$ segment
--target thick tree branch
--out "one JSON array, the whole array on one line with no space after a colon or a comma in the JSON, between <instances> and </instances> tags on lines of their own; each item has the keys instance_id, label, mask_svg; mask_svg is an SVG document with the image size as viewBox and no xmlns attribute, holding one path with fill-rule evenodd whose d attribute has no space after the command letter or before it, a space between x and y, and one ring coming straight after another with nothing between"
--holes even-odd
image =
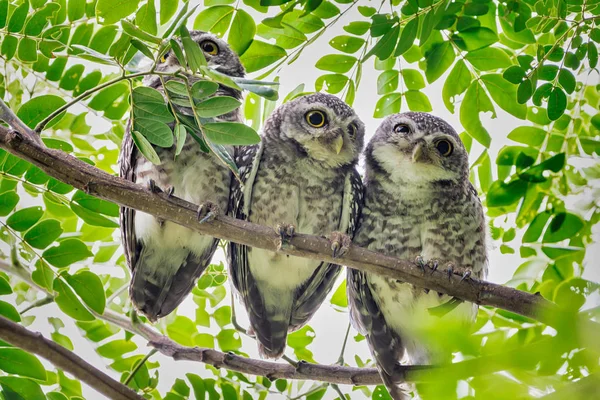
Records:
<instances>
[{"instance_id":1,"label":"thick tree branch","mask_svg":"<svg viewBox=\"0 0 600 400\"><path fill-rule=\"evenodd\" d=\"M111 399L120 400L143 400L144 398L128 387L122 384L96 368L71 351L52 341L47 339L39 333L35 333L0 315L0 339L1 339L17 347L44 358L51 362L55 366L71 374L78 379L86 383L91 387Z\"/></svg>"},{"instance_id":2,"label":"thick tree branch","mask_svg":"<svg viewBox=\"0 0 600 400\"><path fill-rule=\"evenodd\" d=\"M6 104L0 98L0 120L5 121L8 125L14 129L22 135L30 138L36 143L43 145L41 140L39 136L32 130L21 121Z\"/></svg>"},{"instance_id":3,"label":"thick tree branch","mask_svg":"<svg viewBox=\"0 0 600 400\"><path fill-rule=\"evenodd\" d=\"M478 304L500 308L555 326L564 322L569 316L574 324L578 319L568 315L564 310L540 296L489 282L470 279L463 280L458 274L448 277L445 271L429 271L425 273L414 263L370 251L353 245L342 259L333 259L329 241L321 237L299 234L290 240L290 245L280 248L279 237L272 228L263 226L221 215L212 221L201 223L197 220L197 206L176 197L170 197L164 193L154 193L141 186L108 174L61 151L44 147L17 132L0 127L0 146L13 154L34 164L51 176L95 196L174 222L203 234L267 250L328 262L337 262L349 267L379 274L450 295ZM592 323L597 328L598 324Z\"/></svg>"}]
</instances>

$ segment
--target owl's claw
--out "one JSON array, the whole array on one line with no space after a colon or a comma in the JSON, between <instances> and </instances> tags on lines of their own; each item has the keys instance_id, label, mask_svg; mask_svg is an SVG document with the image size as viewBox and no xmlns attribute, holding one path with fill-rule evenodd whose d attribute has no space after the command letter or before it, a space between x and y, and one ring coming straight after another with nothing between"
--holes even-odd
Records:
<instances>
[{"instance_id":1,"label":"owl's claw","mask_svg":"<svg viewBox=\"0 0 600 400\"><path fill-rule=\"evenodd\" d=\"M172 186L167 189L166 193L168 197L172 197L174 193L175 189L174 186Z\"/></svg>"},{"instance_id":2,"label":"owl's claw","mask_svg":"<svg viewBox=\"0 0 600 400\"><path fill-rule=\"evenodd\" d=\"M421 270L424 275L425 272L425 267L427 264L424 259L424 258L420 255L416 257L415 262L417 265Z\"/></svg>"},{"instance_id":3,"label":"owl's claw","mask_svg":"<svg viewBox=\"0 0 600 400\"><path fill-rule=\"evenodd\" d=\"M156 183L153 179L149 179L148 184L148 188L151 192L156 193L158 193L162 191L156 184Z\"/></svg>"},{"instance_id":4,"label":"owl's claw","mask_svg":"<svg viewBox=\"0 0 600 400\"><path fill-rule=\"evenodd\" d=\"M460 279L459 283L465 280L469 280L472 274L472 271L469 269L467 269L463 274L461 280Z\"/></svg>"},{"instance_id":5,"label":"owl's claw","mask_svg":"<svg viewBox=\"0 0 600 400\"><path fill-rule=\"evenodd\" d=\"M295 234L295 226L292 224L278 224L275 230L280 237L280 242L278 247L281 248L284 244L288 244Z\"/></svg>"},{"instance_id":6,"label":"owl's claw","mask_svg":"<svg viewBox=\"0 0 600 400\"><path fill-rule=\"evenodd\" d=\"M436 259L434 259L430 261L431 273L432 274L436 271L437 271L439 265L439 261Z\"/></svg>"},{"instance_id":7,"label":"owl's claw","mask_svg":"<svg viewBox=\"0 0 600 400\"><path fill-rule=\"evenodd\" d=\"M454 273L454 264L450 263L447 266L447 270L448 280L450 281L452 276Z\"/></svg>"},{"instance_id":8,"label":"owl's claw","mask_svg":"<svg viewBox=\"0 0 600 400\"><path fill-rule=\"evenodd\" d=\"M203 223L214 220L219 213L219 207L215 204L209 201L206 201L199 206L197 213L197 218L199 221L199 223Z\"/></svg>"},{"instance_id":9,"label":"owl's claw","mask_svg":"<svg viewBox=\"0 0 600 400\"><path fill-rule=\"evenodd\" d=\"M332 232L329 237L329 239L331 242L332 257L335 258L341 257L347 252L350 247L351 243L351 238L347 235L343 233L339 232Z\"/></svg>"}]
</instances>

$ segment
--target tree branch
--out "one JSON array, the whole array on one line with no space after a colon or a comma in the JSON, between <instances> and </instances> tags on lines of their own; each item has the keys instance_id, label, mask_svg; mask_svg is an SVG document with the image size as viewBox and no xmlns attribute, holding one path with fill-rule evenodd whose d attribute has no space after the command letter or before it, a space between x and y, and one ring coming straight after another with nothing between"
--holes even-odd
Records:
<instances>
[{"instance_id":1,"label":"tree branch","mask_svg":"<svg viewBox=\"0 0 600 400\"><path fill-rule=\"evenodd\" d=\"M117 400L143 400L144 398L128 387L122 384L96 368L71 351L37 333L31 331L16 323L11 321L3 316L0 316L0 338L5 341L17 347L44 358L60 369L70 373L78 379L88 384L88 385L109 398Z\"/></svg>"},{"instance_id":2,"label":"tree branch","mask_svg":"<svg viewBox=\"0 0 600 400\"><path fill-rule=\"evenodd\" d=\"M332 258L329 241L321 237L299 234L292 238L289 244L280 249L279 238L274 229L221 215L209 222L200 223L197 219L197 206L184 200L162 193L154 193L139 185L111 175L61 151L44 147L17 132L0 127L0 146L9 152L36 165L48 175L97 197L171 221L203 234L266 250L328 262L340 263L352 268L374 273L457 297L477 304L501 308L542 322L555 327L570 318L574 324L578 319L553 303L540 296L489 282L472 279L463 279L458 275L448 276L445 271L431 271L425 274L415 263L380 254L353 245L341 259ZM579 321L596 329L600 326L592 321Z\"/></svg>"},{"instance_id":3,"label":"tree branch","mask_svg":"<svg viewBox=\"0 0 600 400\"><path fill-rule=\"evenodd\" d=\"M5 102L0 99L0 120L4 121L15 130L22 135L31 139L36 143L40 145L43 143L38 135L21 121L6 104Z\"/></svg>"}]
</instances>

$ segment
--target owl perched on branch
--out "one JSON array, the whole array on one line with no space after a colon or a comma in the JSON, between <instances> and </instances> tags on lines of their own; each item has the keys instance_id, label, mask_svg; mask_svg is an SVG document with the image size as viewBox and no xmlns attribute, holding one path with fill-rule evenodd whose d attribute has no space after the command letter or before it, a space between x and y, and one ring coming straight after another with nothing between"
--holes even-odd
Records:
<instances>
[{"instance_id":1,"label":"owl perched on branch","mask_svg":"<svg viewBox=\"0 0 600 400\"><path fill-rule=\"evenodd\" d=\"M342 101L331 95L318 93L294 99L275 110L265 123L261 145L242 148L236 158L244 186L233 181L231 213L237 218L276 228L284 244L296 232L323 236L338 230L331 237L334 254L341 254L349 244L350 238L354 232L362 201L362 183L355 167L363 144L364 126L352 109ZM259 352L263 357L278 358L284 353L287 333L299 328L309 320L323 302L340 272L341 266L230 243L228 249L230 276L248 313L251 327L250 331L259 343Z\"/></svg>"},{"instance_id":2,"label":"owl perched on branch","mask_svg":"<svg viewBox=\"0 0 600 400\"><path fill-rule=\"evenodd\" d=\"M366 149L365 201L360 224L355 237L355 243L371 250L408 260L416 260L424 268L445 268L449 272L484 279L487 272L484 213L476 192L469 180L468 155L458 135L450 125L440 118L424 113L409 112L390 116L382 123ZM440 318L427 312L435 307L456 302L450 297L396 280L361 271L348 269L347 287L352 323L366 338L383 380L395 400L407 398L394 379L394 370L406 353L411 364L440 363L443 351L419 334L419 327ZM460 303L441 318L456 318L461 321L474 321L478 307L471 303Z\"/></svg>"},{"instance_id":3,"label":"owl perched on branch","mask_svg":"<svg viewBox=\"0 0 600 400\"><path fill-rule=\"evenodd\" d=\"M208 265L217 247L218 240L195 232L171 222L160 220L150 215L127 208L121 208L121 233L128 266L132 271L132 279L130 287L130 296L135 307L153 321L170 313L180 304L192 289L196 280ZM139 184L146 185L152 189L160 188L195 204L203 204L208 216L220 210L226 211L229 199L229 192L232 175L230 169L212 152L205 152L189 132L180 153L176 156L176 145L166 148L153 146L161 161L157 166L145 158L134 144L130 125L124 138L119 159L121 177ZM189 37L199 45L209 66L224 74L234 77L243 77L245 72L238 56L221 40L211 34L199 31L192 31ZM183 69L172 49L161 60L156 69L161 72L170 72ZM152 75L144 79L144 85L165 94L163 83L166 78ZM239 100L243 97L239 90L220 85L213 96L229 96ZM242 121L241 112L237 109L224 115L214 118L215 121ZM176 112L186 115L192 115L192 110L179 102ZM228 146L224 149L233 158L233 148ZM199 79L189 75L190 83Z\"/></svg>"}]
</instances>

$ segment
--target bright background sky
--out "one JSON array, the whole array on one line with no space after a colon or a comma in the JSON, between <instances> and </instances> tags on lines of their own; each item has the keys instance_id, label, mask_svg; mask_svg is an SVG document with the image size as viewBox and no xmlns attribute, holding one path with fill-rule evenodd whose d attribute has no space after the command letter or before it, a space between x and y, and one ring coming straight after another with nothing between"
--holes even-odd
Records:
<instances>
[{"instance_id":1,"label":"bright background sky","mask_svg":"<svg viewBox=\"0 0 600 400\"><path fill-rule=\"evenodd\" d=\"M363 19L354 8L342 18L312 45L307 48L296 62L283 68L280 74L280 99L301 83L305 83L305 91L314 90L315 79L326 72L317 70L314 66L316 61L324 55L336 52L327 44L332 37L343 33L341 28L351 20ZM326 301L309 324L317 331L317 337L310 347L317 361L323 364L333 363L337 360L348 321L347 313L337 311ZM64 316L55 304L50 304L28 312L38 318L28 329L37 330L49 337L52 329L47 322L47 317L54 316L61 317L66 326L61 332L69 336L74 344L75 352L92 364L118 379L118 374L106 367L110 362L97 355L92 344L82 337L80 331L68 317ZM372 58L364 65L362 82L357 92L354 107L366 126L366 143L370 139L381 121L372 117L375 104L379 97L376 93L376 83L379 72L374 70ZM202 364L176 361L156 353L151 360L161 362L159 390L163 396L170 388L176 378L184 378L185 373L192 372L205 377L213 377L212 372L206 370ZM490 120L490 114L481 117L493 139L489 154L495 155L501 147L511 142L505 138L511 130L518 126L532 124L517 119L495 106L498 118ZM490 253L489 280L496 283L504 283L511 279L514 270L523 262L518 255L505 255L500 253L499 244L489 242ZM428 95L433 108L433 113L451 123L458 132L462 131L458 116L450 113L444 105L440 95L446 74L422 91ZM600 249L597 231L595 244L588 249L586 261L587 267L584 278L600 282L600 269L597 263L592 266L591 260L599 258ZM366 342L356 343L350 338L346 352L346 362L354 365L353 354L358 353L363 360L369 357ZM104 132L110 127L105 120L88 114L88 123L93 127L92 133ZM189 296L176 312L194 319L196 305ZM253 357L257 357L256 344L252 339L243 337L243 350ZM469 161L474 162L484 148L474 142ZM102 399L101 395L83 385L85 398L90 399ZM248 325L242 308L238 303L238 318L244 327ZM94 271L100 273L113 271L122 277L122 271L118 268L110 268ZM147 353L150 349L145 346L144 342L136 338L142 352ZM213 262L224 261L224 255L219 250ZM84 107L75 107L70 111L76 113L84 111ZM334 391L329 391L325 398L336 398ZM344 393L350 393L352 388L342 386ZM353 392L352 398L360 398L360 392ZM285 398L277 395L270 395L268 399ZM408 111L406 103L402 103L402 111ZM122 332L111 339L124 337ZM577 165L587 165L588 162L577 162ZM410 65L402 59L404 68ZM594 195L590 192L583 195L587 197ZM303 391L311 386L308 382ZM352 329L351 337L357 333ZM415 63L409 68L417 68ZM292 350L288 354L293 357ZM20 204L22 208L28 205Z\"/></svg>"}]
</instances>

